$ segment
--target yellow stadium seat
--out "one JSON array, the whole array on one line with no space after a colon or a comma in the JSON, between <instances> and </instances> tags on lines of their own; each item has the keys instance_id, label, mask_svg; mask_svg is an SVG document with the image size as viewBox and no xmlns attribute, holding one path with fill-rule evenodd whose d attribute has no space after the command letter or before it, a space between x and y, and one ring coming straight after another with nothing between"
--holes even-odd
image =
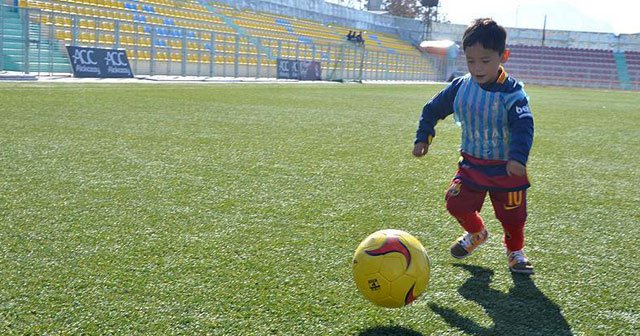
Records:
<instances>
[{"instance_id":1,"label":"yellow stadium seat","mask_svg":"<svg viewBox=\"0 0 640 336\"><path fill-rule=\"evenodd\" d=\"M99 28L102 30L110 31L114 31L115 27L115 26L114 22L110 21L104 21L100 22Z\"/></svg>"},{"instance_id":2,"label":"yellow stadium seat","mask_svg":"<svg viewBox=\"0 0 640 336\"><path fill-rule=\"evenodd\" d=\"M114 44L115 42L114 36L111 34L102 34L104 35L100 35L100 42L111 44Z\"/></svg>"},{"instance_id":3,"label":"yellow stadium seat","mask_svg":"<svg viewBox=\"0 0 640 336\"><path fill-rule=\"evenodd\" d=\"M81 19L80 19L78 23L79 28L90 29L94 28L95 23L93 20Z\"/></svg>"},{"instance_id":4,"label":"yellow stadium seat","mask_svg":"<svg viewBox=\"0 0 640 336\"><path fill-rule=\"evenodd\" d=\"M72 39L71 34L71 32L67 30L57 30L56 29L55 34L56 39L60 40L69 41Z\"/></svg>"},{"instance_id":5,"label":"yellow stadium seat","mask_svg":"<svg viewBox=\"0 0 640 336\"><path fill-rule=\"evenodd\" d=\"M42 15L40 21L42 24L46 25L50 25L54 23L49 16L50 15Z\"/></svg>"}]
</instances>

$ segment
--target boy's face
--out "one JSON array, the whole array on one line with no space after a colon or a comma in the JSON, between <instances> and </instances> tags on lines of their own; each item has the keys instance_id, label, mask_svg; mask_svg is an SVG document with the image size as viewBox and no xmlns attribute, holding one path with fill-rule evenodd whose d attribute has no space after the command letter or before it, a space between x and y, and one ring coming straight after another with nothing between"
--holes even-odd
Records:
<instances>
[{"instance_id":1,"label":"boy's face","mask_svg":"<svg viewBox=\"0 0 640 336\"><path fill-rule=\"evenodd\" d=\"M479 84L488 84L496 81L499 73L501 59L503 56L496 51L491 49L486 49L478 42L468 47L464 50L466 58L467 65L470 73Z\"/></svg>"}]
</instances>

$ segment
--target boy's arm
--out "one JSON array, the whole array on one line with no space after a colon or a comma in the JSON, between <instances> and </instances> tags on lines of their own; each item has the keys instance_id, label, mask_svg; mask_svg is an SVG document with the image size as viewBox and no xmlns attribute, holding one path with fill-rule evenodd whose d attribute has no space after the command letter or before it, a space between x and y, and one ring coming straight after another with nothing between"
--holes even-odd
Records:
<instances>
[{"instance_id":1,"label":"boy's arm","mask_svg":"<svg viewBox=\"0 0 640 336\"><path fill-rule=\"evenodd\" d=\"M527 164L529 153L533 143L534 126L533 117L529 106L527 97L525 96L515 102L509 111L508 118L511 137L509 145L509 160L513 160L518 162L525 166Z\"/></svg>"},{"instance_id":2,"label":"boy's arm","mask_svg":"<svg viewBox=\"0 0 640 336\"><path fill-rule=\"evenodd\" d=\"M435 126L439 120L443 119L450 114L453 113L453 105L455 97L462 82L462 78L457 78L452 81L452 83L432 98L423 108L419 123L418 129L416 133L416 138L413 144L422 143L430 144L432 139L435 135Z\"/></svg>"}]
</instances>

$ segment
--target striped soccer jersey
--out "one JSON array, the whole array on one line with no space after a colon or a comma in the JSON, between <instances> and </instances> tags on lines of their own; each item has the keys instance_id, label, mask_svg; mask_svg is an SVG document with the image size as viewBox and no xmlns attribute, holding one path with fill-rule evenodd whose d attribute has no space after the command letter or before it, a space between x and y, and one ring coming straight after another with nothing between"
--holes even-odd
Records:
<instances>
[{"instance_id":1,"label":"striped soccer jersey","mask_svg":"<svg viewBox=\"0 0 640 336\"><path fill-rule=\"evenodd\" d=\"M415 142L427 142L436 135L435 128L436 123L450 114L454 114L455 121L462 127L460 151L477 159L506 161L514 160L526 165L533 138L533 120L531 111L528 103L529 99L524 90L522 85L502 70L501 74L496 82L486 85L479 85L470 74L454 79L452 83L427 103L423 109Z\"/></svg>"}]
</instances>

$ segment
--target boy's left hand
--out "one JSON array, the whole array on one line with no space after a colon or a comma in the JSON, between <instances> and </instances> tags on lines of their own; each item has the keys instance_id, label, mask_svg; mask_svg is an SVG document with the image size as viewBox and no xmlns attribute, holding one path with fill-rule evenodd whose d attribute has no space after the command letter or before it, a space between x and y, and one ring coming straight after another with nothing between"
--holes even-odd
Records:
<instances>
[{"instance_id":1,"label":"boy's left hand","mask_svg":"<svg viewBox=\"0 0 640 336\"><path fill-rule=\"evenodd\" d=\"M518 162L513 160L509 160L507 163L506 167L507 173L509 176L513 176L513 175L522 177L526 175L526 166Z\"/></svg>"}]
</instances>

